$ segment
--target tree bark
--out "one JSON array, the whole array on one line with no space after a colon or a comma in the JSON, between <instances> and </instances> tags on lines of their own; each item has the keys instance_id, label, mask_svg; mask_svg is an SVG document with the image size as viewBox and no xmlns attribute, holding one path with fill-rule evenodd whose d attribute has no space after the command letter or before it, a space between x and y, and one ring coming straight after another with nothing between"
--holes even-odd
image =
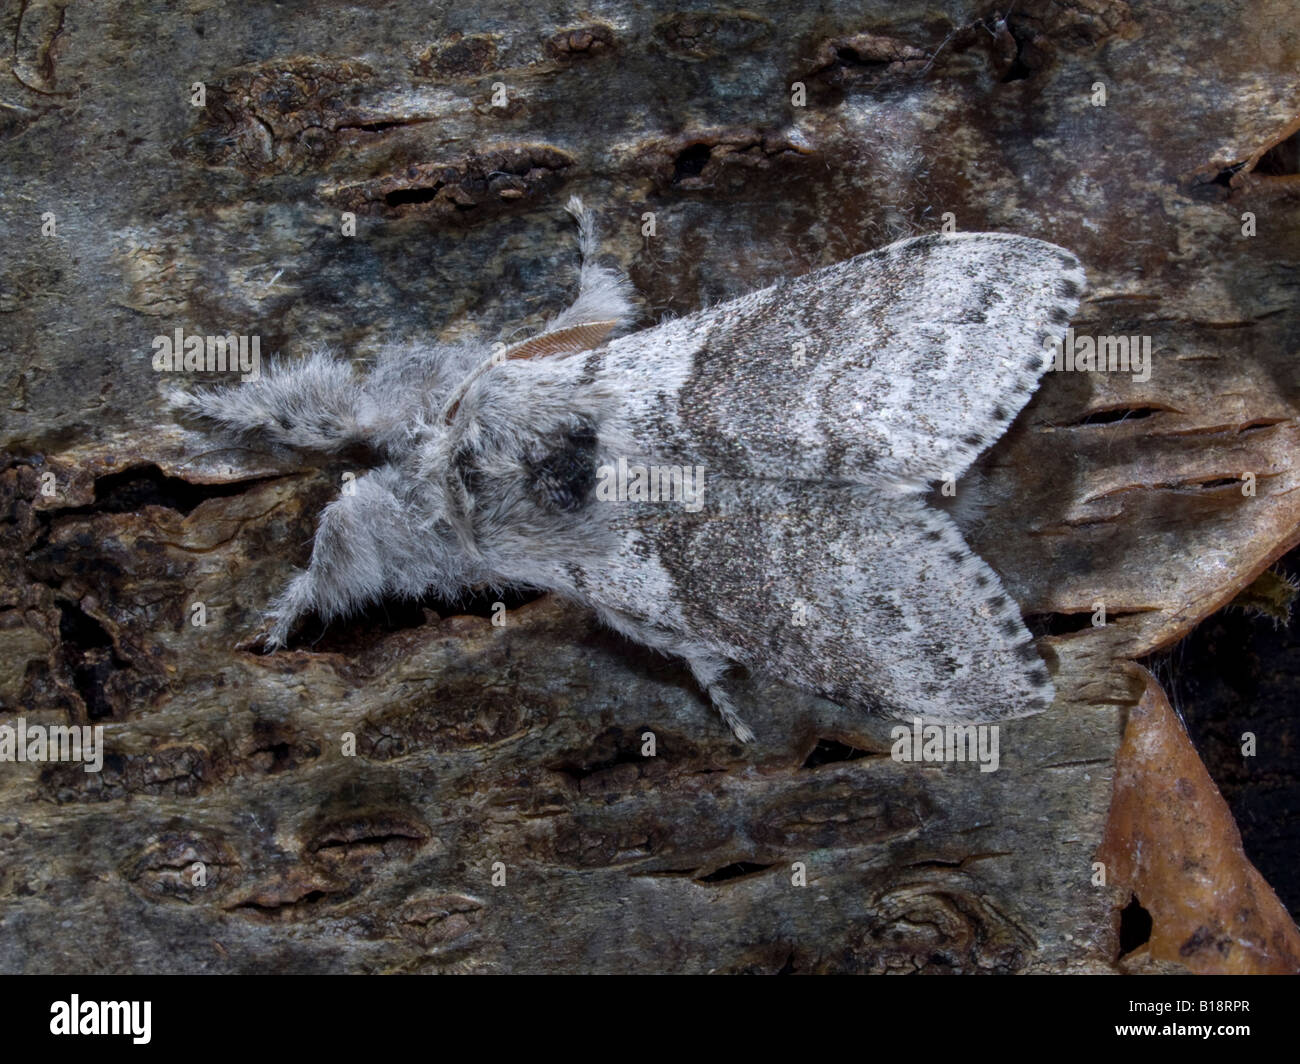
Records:
<instances>
[{"instance_id":1,"label":"tree bark","mask_svg":"<svg viewBox=\"0 0 1300 1064\"><path fill-rule=\"evenodd\" d=\"M543 5L266 7L27 0L5 10L13 79L0 93L0 210L7 246L0 283L0 360L6 389L0 723L104 725L108 755L99 774L75 764L0 764L0 969L33 972L835 971L1092 972L1117 970L1120 915L1136 885L1097 871L1121 734L1147 683L1127 663L1176 642L1300 542L1297 93L1292 39L1300 18L1288 5L1029 0L1006 17L958 3L870 3L803 12L777 2L689 11L596 0L573 22ZM947 502L971 545L997 569L1037 630L1060 696L1049 713L1003 726L999 771L891 760L891 720L852 713L764 678L741 679L739 703L760 741L741 749L720 726L683 668L603 632L584 612L551 598L519 603L503 628L444 603L390 604L265 656L250 645L269 597L307 557L316 515L354 463L292 466L251 449L221 448L168 415L162 391L181 382L151 368L155 335L245 333L287 358L324 344L361 360L394 338L479 336L485 343L540 322L573 295L577 267L564 200L575 191L598 213L605 250L631 274L648 324L942 225L1040 236L1078 252L1090 277L1075 333L1151 338L1152 373L1049 373L1032 403ZM1295 929L1270 909L1278 936Z\"/></svg>"}]
</instances>

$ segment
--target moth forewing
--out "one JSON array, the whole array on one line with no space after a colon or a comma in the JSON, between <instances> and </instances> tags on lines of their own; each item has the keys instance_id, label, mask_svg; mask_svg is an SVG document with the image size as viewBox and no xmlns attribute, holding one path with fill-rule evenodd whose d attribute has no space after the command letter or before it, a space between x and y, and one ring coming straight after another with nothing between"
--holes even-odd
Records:
<instances>
[{"instance_id":1,"label":"moth forewing","mask_svg":"<svg viewBox=\"0 0 1300 1064\"><path fill-rule=\"evenodd\" d=\"M660 395L663 402L633 409L627 429L644 446L695 455L719 472L768 478L898 480L922 490L926 483L961 474L981 451L1002 435L1035 390L1045 367L1044 342L1062 334L1077 305L1085 278L1076 257L1052 244L1014 235L973 233L912 238L608 344L602 367L640 394Z\"/></svg>"},{"instance_id":2,"label":"moth forewing","mask_svg":"<svg viewBox=\"0 0 1300 1064\"><path fill-rule=\"evenodd\" d=\"M624 399L615 431L633 453L707 469L708 498L702 514L631 504L609 516L624 548L581 576L589 599L629 635L688 658L698 676L717 676L719 663L740 662L846 703L941 721L989 721L1039 712L1052 702L1054 689L1017 608L990 567L969 549L950 520L921 498L932 481L958 477L1009 425L1038 386L1046 340L1062 334L1078 303L1085 277L1075 256L1051 244L1001 233L911 239L612 342L588 358L588 370L619 383Z\"/></svg>"}]
</instances>

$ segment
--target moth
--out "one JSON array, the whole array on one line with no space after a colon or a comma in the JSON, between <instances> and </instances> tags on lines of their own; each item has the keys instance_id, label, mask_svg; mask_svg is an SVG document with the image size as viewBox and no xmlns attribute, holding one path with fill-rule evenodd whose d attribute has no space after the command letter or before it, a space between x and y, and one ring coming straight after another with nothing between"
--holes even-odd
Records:
<instances>
[{"instance_id":1,"label":"moth","mask_svg":"<svg viewBox=\"0 0 1300 1064\"><path fill-rule=\"evenodd\" d=\"M909 239L647 329L619 334L633 318L630 284L620 272L599 264L592 218L575 196L567 206L577 221L582 259L576 300L536 335L497 351L476 343L390 346L359 377L351 364L319 351L246 384L173 396L174 404L241 438L296 451L333 452L366 443L384 460L322 511L307 570L298 572L271 606L265 645L280 648L306 613L330 621L384 596L457 596L476 586L545 589L587 607L629 639L683 659L737 738L753 739L722 679L736 663L850 706L947 723L992 721L1039 712L1052 702L1054 689L1018 609L989 565L969 549L952 519L924 499L932 482L957 477L1007 428L1039 385L1047 342L1061 335L1078 305L1086 278L1075 255L1038 239L995 233L935 234ZM693 507L644 490L610 490L610 470L665 470L704 475Z\"/></svg>"}]
</instances>

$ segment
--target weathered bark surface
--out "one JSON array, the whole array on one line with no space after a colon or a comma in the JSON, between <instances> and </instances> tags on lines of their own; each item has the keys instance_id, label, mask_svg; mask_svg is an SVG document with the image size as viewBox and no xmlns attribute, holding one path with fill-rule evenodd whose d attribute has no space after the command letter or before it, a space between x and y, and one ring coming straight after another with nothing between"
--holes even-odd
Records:
<instances>
[{"instance_id":1,"label":"weathered bark surface","mask_svg":"<svg viewBox=\"0 0 1300 1064\"><path fill-rule=\"evenodd\" d=\"M1008 24L969 4L848 4L818 15L772 1L742 11L593 1L578 20L558 4L240 6L26 1L5 9L13 77L0 93L1 369L6 396L0 668L3 721L104 723L110 755L98 776L73 765L0 764L0 969L8 971L1113 971L1126 890L1093 884L1124 716L1143 690L1123 663L1178 640L1300 539L1298 320L1297 15L1291 4L1018 2ZM1003 727L1001 770L899 764L888 758L890 720L863 718L766 680L741 684L743 712L761 738L752 750L733 745L682 669L597 630L588 616L549 599L511 611L508 625L391 606L271 657L247 648L268 597L307 556L315 516L349 466L289 467L174 425L161 403L166 380L150 367L155 334L242 332L291 357L321 342L363 357L394 337L498 334L539 322L571 294L576 266L563 200L576 190L601 214L605 241L644 295L647 323L941 224L1044 236L1081 254L1092 284L1076 332L1152 336L1155 367L1146 383L1125 374L1052 373L1013 429L959 485L953 515L1039 626L1061 696L1049 714ZM341 211L358 213L357 236L340 236ZM639 756L644 731L656 733L657 757ZM1110 623L1087 625L1100 601Z\"/></svg>"}]
</instances>

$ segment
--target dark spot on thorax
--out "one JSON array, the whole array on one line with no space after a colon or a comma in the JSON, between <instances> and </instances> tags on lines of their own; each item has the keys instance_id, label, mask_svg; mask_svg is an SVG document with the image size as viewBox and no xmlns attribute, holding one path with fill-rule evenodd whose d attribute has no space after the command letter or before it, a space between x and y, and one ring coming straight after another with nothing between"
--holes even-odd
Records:
<instances>
[{"instance_id":1,"label":"dark spot on thorax","mask_svg":"<svg viewBox=\"0 0 1300 1064\"><path fill-rule=\"evenodd\" d=\"M535 457L526 461L530 477L530 489L534 497L543 508L559 512L575 512L585 505L594 487L597 473L596 456L598 439L595 427L589 420L579 419L549 439L545 448Z\"/></svg>"}]
</instances>

